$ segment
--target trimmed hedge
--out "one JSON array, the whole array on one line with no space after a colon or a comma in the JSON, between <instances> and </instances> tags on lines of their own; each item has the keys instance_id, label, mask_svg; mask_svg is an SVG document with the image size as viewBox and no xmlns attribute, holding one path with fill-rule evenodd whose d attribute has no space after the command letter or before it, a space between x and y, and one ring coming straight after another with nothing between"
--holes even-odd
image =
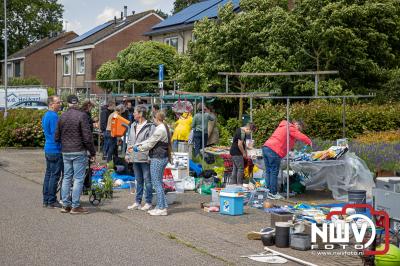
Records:
<instances>
[{"instance_id":1,"label":"trimmed hedge","mask_svg":"<svg viewBox=\"0 0 400 266\"><path fill-rule=\"evenodd\" d=\"M326 140L334 140L342 137L342 104L337 104L329 103L325 101L314 101L308 104L296 103L290 106L290 119L300 119L304 121L306 125L305 133L312 138L318 138ZM382 105L362 104L346 105L346 138L353 138L369 131L383 131L396 130L400 128L400 103ZM267 103L253 110L253 120L257 127L257 131L253 135L257 144L260 145L270 136L278 125L280 121L286 119L286 105L274 105Z\"/></svg>"},{"instance_id":2,"label":"trimmed hedge","mask_svg":"<svg viewBox=\"0 0 400 266\"><path fill-rule=\"evenodd\" d=\"M14 110L9 110L7 118L5 120L4 117L3 112L0 112L0 147L40 147L44 146L44 135L41 126L41 119L45 112L41 110L23 109L18 109Z\"/></svg>"}]
</instances>

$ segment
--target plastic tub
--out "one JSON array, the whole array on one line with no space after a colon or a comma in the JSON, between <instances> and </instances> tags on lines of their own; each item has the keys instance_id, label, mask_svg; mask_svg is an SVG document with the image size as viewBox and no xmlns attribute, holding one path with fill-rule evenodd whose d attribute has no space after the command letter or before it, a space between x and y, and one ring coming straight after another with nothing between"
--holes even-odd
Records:
<instances>
[{"instance_id":1,"label":"plastic tub","mask_svg":"<svg viewBox=\"0 0 400 266\"><path fill-rule=\"evenodd\" d=\"M305 251L311 249L311 237L309 234L299 233L294 233L296 234L292 234L290 238L290 247L293 249Z\"/></svg>"},{"instance_id":2,"label":"plastic tub","mask_svg":"<svg viewBox=\"0 0 400 266\"><path fill-rule=\"evenodd\" d=\"M175 184L176 192L179 193L184 193L184 182L182 180L178 181L176 179Z\"/></svg>"},{"instance_id":3,"label":"plastic tub","mask_svg":"<svg viewBox=\"0 0 400 266\"><path fill-rule=\"evenodd\" d=\"M366 204L366 191L364 190L351 190L349 191L348 192L348 202L351 204ZM366 208L356 208L356 212L359 213L364 213L366 212Z\"/></svg>"},{"instance_id":4,"label":"plastic tub","mask_svg":"<svg viewBox=\"0 0 400 266\"><path fill-rule=\"evenodd\" d=\"M244 198L237 189L225 189L220 192L220 214L232 215L233 216L238 215L242 215L243 213L243 205Z\"/></svg>"},{"instance_id":5,"label":"plastic tub","mask_svg":"<svg viewBox=\"0 0 400 266\"><path fill-rule=\"evenodd\" d=\"M213 188L211 189L212 195L212 202L219 202L220 200L220 196L219 196L221 189L222 188Z\"/></svg>"}]
</instances>

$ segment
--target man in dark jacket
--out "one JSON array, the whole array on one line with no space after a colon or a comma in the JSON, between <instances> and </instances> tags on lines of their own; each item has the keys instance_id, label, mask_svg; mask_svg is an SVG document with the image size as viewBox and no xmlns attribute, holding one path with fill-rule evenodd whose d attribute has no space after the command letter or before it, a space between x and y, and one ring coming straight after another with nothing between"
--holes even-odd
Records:
<instances>
[{"instance_id":1,"label":"man in dark jacket","mask_svg":"<svg viewBox=\"0 0 400 266\"><path fill-rule=\"evenodd\" d=\"M107 151L106 150L109 144L110 138L107 136L106 135L107 124L109 116L114 110L115 108L115 103L111 101L106 105L102 106L100 116L100 129L103 135L103 150L102 148L103 154L103 160L105 160L107 155Z\"/></svg>"},{"instance_id":2,"label":"man in dark jacket","mask_svg":"<svg viewBox=\"0 0 400 266\"><path fill-rule=\"evenodd\" d=\"M61 193L63 205L62 213L83 214L89 213L86 209L80 206L80 196L82 191L86 169L88 165L88 157L87 152L90 152L90 160L94 161L96 154L92 135L88 121L87 113L82 112L79 108L79 103L78 98L74 95L70 95L67 99L69 109L62 114L58 122L55 138L57 141L61 141L64 167L64 178L62 184ZM72 202L70 197L72 181L74 180L72 188Z\"/></svg>"}]
</instances>

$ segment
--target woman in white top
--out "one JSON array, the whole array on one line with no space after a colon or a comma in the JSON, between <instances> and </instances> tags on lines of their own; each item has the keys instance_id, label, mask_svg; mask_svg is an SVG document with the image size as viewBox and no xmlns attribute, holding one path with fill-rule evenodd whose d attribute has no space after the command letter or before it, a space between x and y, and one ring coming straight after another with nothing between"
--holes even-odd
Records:
<instances>
[{"instance_id":1,"label":"woman in white top","mask_svg":"<svg viewBox=\"0 0 400 266\"><path fill-rule=\"evenodd\" d=\"M157 111L154 116L154 123L156 124L156 128L152 136L146 140L142 142L137 144L134 148L135 151L149 151L150 163L150 169L151 181L156 190L157 198L157 205L155 209L148 211L150 215L164 216L168 214L167 211L168 206L166 197L164 192L163 185L163 174L168 161L171 161L171 153L172 149L170 132L168 127L164 121L165 119L165 113L161 111Z\"/></svg>"}]
</instances>

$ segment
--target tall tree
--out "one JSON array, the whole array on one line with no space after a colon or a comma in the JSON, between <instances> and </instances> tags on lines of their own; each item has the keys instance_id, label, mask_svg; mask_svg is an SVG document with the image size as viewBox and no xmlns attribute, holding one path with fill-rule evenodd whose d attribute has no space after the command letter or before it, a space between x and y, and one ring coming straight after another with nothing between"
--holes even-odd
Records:
<instances>
[{"instance_id":1,"label":"tall tree","mask_svg":"<svg viewBox=\"0 0 400 266\"><path fill-rule=\"evenodd\" d=\"M97 70L96 78L100 80L119 79L123 79L126 81L132 80L145 81L153 81L158 79L159 64L163 64L165 69L164 78L165 80L175 78L180 60L178 53L173 47L163 43L151 41L133 42L125 49L118 53L116 60L106 62ZM158 84L138 84L135 87L136 91L147 91L156 89ZM104 88L111 90L112 88L111 84L102 83L104 84L99 84ZM127 82L125 86L126 90L130 91L132 84ZM165 84L165 88L168 89L168 84Z\"/></svg>"},{"instance_id":2,"label":"tall tree","mask_svg":"<svg viewBox=\"0 0 400 266\"><path fill-rule=\"evenodd\" d=\"M240 5L242 12L234 14L231 3L220 9L217 20L204 19L196 23L194 31L196 39L190 45L190 49L183 63L180 77L188 89L194 91L224 91L224 80L216 74L220 72L264 72L285 71L338 70L340 75L329 77L320 77L320 95L331 95L349 93L367 93L371 91L385 91L390 87L398 84L397 74L400 67L400 2L396 0L387 0L379 2L372 0L309 0L297 1L294 10L289 10L285 1L267 0L241 0ZM232 78L231 88L236 91L277 90L283 95L312 95L314 87L312 77L277 77L271 78L247 77L236 79ZM394 97L396 93L381 93L387 97Z\"/></svg>"},{"instance_id":3,"label":"tall tree","mask_svg":"<svg viewBox=\"0 0 400 266\"><path fill-rule=\"evenodd\" d=\"M57 0L7 0L7 19L8 41L8 53L9 55L41 39L49 36L50 32L58 32L62 30L62 23L63 5L57 2ZM4 44L3 40L0 44L0 48L1 58L4 58ZM0 17L2 29L4 26L4 13L1 8ZM4 36L2 38L4 41Z\"/></svg>"},{"instance_id":4,"label":"tall tree","mask_svg":"<svg viewBox=\"0 0 400 266\"><path fill-rule=\"evenodd\" d=\"M173 14L174 14L191 5L199 2L203 0L175 0L174 5Z\"/></svg>"}]
</instances>

